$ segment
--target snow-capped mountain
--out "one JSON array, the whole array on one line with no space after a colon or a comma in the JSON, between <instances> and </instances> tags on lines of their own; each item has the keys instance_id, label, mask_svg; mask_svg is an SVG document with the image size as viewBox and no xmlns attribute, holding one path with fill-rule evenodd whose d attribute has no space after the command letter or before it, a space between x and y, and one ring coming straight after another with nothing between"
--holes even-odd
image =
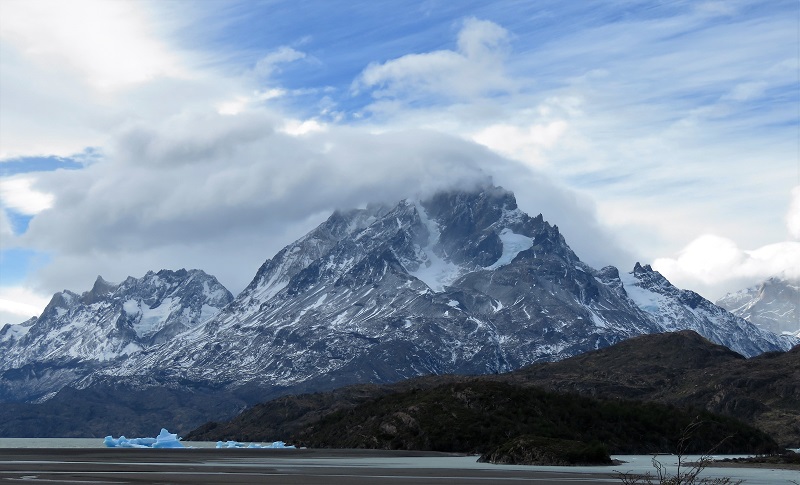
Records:
<instances>
[{"instance_id":1,"label":"snow-capped mountain","mask_svg":"<svg viewBox=\"0 0 800 485\"><path fill-rule=\"evenodd\" d=\"M729 294L720 299L716 304L745 319L759 327L773 332L777 334L787 334L800 337L800 281L788 279L773 277L756 286Z\"/></svg>"},{"instance_id":2,"label":"snow-capped mountain","mask_svg":"<svg viewBox=\"0 0 800 485\"><path fill-rule=\"evenodd\" d=\"M330 388L356 382L390 382L419 375L448 373L479 374L504 372L538 361L554 361L609 345L636 335L690 328L747 356L790 347L792 341L761 330L692 293L675 288L658 273L637 264L632 273L621 275L614 266L595 271L575 256L556 226L520 211L513 194L499 187L487 186L477 190L440 192L429 198L334 213L324 223L265 262L245 290L234 299L213 278L200 272L160 272L114 286L99 279L92 290L80 296L67 291L57 294L39 319L0 331L0 350L4 351L0 395L41 397L67 383L80 388L121 381L135 388L153 386L268 390L251 395Z\"/></svg>"},{"instance_id":3,"label":"snow-capped mountain","mask_svg":"<svg viewBox=\"0 0 800 485\"><path fill-rule=\"evenodd\" d=\"M772 333L758 328L742 318L731 313L709 301L692 291L677 289L664 277L648 265L642 266L637 263L632 272L621 276L627 295L636 302L639 307L650 314L653 319L663 327L665 331L693 330L714 342L725 346L745 356L751 357L767 351L779 349L788 350L794 342L790 339L784 339Z\"/></svg>"},{"instance_id":4,"label":"snow-capped mountain","mask_svg":"<svg viewBox=\"0 0 800 485\"><path fill-rule=\"evenodd\" d=\"M363 209L334 213L326 222L264 263L249 286L216 317L184 334L174 345L156 347L104 371L108 376L135 378L142 375L157 375L160 382L199 382L227 386L303 386L314 389L367 381L386 382L429 373L493 373L513 369L537 361L556 360L615 343L632 336L690 327L716 341L727 342L746 355L785 348L785 344L690 292L682 293L670 285L644 286L634 270L633 292L659 291L677 318L672 320L642 303L642 298L631 298L616 268L610 267L597 271L579 261L556 227L546 223L541 215L533 218L518 209L513 194L495 186L476 191L443 192L423 201L405 200L394 206L373 205ZM680 326L687 315L695 315L687 327Z\"/></svg>"},{"instance_id":5,"label":"snow-capped mountain","mask_svg":"<svg viewBox=\"0 0 800 485\"><path fill-rule=\"evenodd\" d=\"M98 277L92 289L80 295L67 290L55 294L41 315L19 325L5 325L0 332L0 373L0 394L26 398L51 392L82 377L100 367L108 365L155 345L170 341L177 335L204 322L217 313L234 298L215 278L199 270L185 270L173 271L162 270L157 273L151 272L138 279L131 277L119 284L110 283Z\"/></svg>"}]
</instances>

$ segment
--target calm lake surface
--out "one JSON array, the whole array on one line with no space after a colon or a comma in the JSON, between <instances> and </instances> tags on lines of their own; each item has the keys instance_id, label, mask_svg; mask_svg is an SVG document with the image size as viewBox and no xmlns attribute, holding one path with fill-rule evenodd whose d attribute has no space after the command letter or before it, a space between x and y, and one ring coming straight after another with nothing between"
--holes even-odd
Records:
<instances>
[{"instance_id":1,"label":"calm lake surface","mask_svg":"<svg viewBox=\"0 0 800 485\"><path fill-rule=\"evenodd\" d=\"M0 448L105 448L102 438L0 438ZM183 444L188 447L205 448L215 448L217 442L206 442L182 441Z\"/></svg>"},{"instance_id":2,"label":"calm lake surface","mask_svg":"<svg viewBox=\"0 0 800 485\"><path fill-rule=\"evenodd\" d=\"M616 476L620 472L636 473L653 472L651 455L619 455L613 457L623 463L617 465L596 467L562 467L482 464L477 462L477 456L429 457L406 457L402 456L362 457L357 451L353 456L296 458L290 449L285 456L276 450L268 450L263 455L257 450L249 450L248 458L254 465L272 467L283 466L302 471L308 468L309 472L323 468L347 470L360 469L405 470L409 469L444 470L522 471L565 474L564 481L572 481L576 477L599 474L608 477L597 482L620 483ZM799 471L764 468L722 468L708 467L700 476L708 478L729 477L742 480L749 485L791 484L800 479ZM97 438L0 438L0 457L5 456L2 449L41 448L59 449L78 448L104 448L103 439ZM229 450L221 449L209 459L220 467L241 465L241 461L227 462L226 454ZM674 455L658 455L658 459L670 472L674 472L677 459ZM186 447L203 448L215 448L216 442L185 442ZM0 459L0 472L17 462L6 457ZM124 457L127 449L119 449L119 457ZM688 460L700 458L695 456L686 456ZM162 450L170 454L179 450ZM716 455L720 459L728 456ZM324 455L326 451L318 450ZM192 449L185 452L192 453Z\"/></svg>"}]
</instances>

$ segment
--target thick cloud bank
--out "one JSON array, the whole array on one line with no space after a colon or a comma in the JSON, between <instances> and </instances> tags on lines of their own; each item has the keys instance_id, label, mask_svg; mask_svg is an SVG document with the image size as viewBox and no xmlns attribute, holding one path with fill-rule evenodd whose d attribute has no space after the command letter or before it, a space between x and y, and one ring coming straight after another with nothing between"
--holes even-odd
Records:
<instances>
[{"instance_id":1,"label":"thick cloud bank","mask_svg":"<svg viewBox=\"0 0 800 485\"><path fill-rule=\"evenodd\" d=\"M79 170L63 170L39 174L33 189L53 197L53 205L36 216L21 240L41 251L60 255L40 273L50 290L73 284L78 273L89 283L99 273L112 280L154 269L184 267L201 268L217 276L235 292L244 287L262 261L321 221L334 209L358 207L371 202L394 203L406 197L422 197L445 188L469 188L491 179L516 192L522 208L534 214L541 212L564 230L569 241L589 263L610 262L613 244L599 246L596 241L611 241L596 222L591 205L520 164L503 158L478 144L428 130L395 131L375 134L350 128L326 126L300 135L287 134L277 117L264 110L252 110L232 117L213 112L189 113L166 119L157 126L133 126L119 133L103 158Z\"/></svg>"}]
</instances>

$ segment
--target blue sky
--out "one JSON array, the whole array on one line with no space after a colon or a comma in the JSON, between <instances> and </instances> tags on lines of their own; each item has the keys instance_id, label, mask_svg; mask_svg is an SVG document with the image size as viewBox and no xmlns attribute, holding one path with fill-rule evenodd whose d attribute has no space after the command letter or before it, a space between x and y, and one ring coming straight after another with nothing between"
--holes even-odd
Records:
<instances>
[{"instance_id":1,"label":"blue sky","mask_svg":"<svg viewBox=\"0 0 800 485\"><path fill-rule=\"evenodd\" d=\"M627 272L635 261L649 262L675 283L713 298L781 272L796 273L800 267L800 58L800 5L795 1L495 1L167 1L6 1L0 5L0 323L16 322L39 312L55 290L86 291L98 273L113 281L163 268L203 268L236 293L244 287L264 260L322 220L331 210L379 200L392 201L488 176L515 192L521 207L558 225L580 257L595 267L613 263Z\"/></svg>"}]
</instances>

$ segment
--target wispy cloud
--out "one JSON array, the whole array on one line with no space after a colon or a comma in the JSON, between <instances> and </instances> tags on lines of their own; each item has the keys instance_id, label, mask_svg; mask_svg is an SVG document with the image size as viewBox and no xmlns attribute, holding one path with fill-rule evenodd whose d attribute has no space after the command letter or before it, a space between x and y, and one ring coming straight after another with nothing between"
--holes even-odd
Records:
<instances>
[{"instance_id":1,"label":"wispy cloud","mask_svg":"<svg viewBox=\"0 0 800 485\"><path fill-rule=\"evenodd\" d=\"M800 186L796 186L792 191L791 201L786 216L786 221L788 232L793 239L800 242Z\"/></svg>"},{"instance_id":2,"label":"wispy cloud","mask_svg":"<svg viewBox=\"0 0 800 485\"><path fill-rule=\"evenodd\" d=\"M6 323L15 323L19 321L23 321L39 315L49 300L24 288L18 287L0 287L0 328Z\"/></svg>"},{"instance_id":3,"label":"wispy cloud","mask_svg":"<svg viewBox=\"0 0 800 485\"><path fill-rule=\"evenodd\" d=\"M73 70L92 86L104 90L113 90L127 85L150 81L157 77L181 75L180 65L172 52L152 35L153 18L148 18L146 11L128 2L106 2L94 0L77 0L68 4L53 0L22 1L11 0L3 4L3 26L0 38L13 45L30 59L41 64L58 65L65 70Z\"/></svg>"},{"instance_id":4,"label":"wispy cloud","mask_svg":"<svg viewBox=\"0 0 800 485\"><path fill-rule=\"evenodd\" d=\"M35 215L53 206L54 198L52 194L36 190L33 186L35 182L34 178L27 176L19 176L0 179L0 202L2 206L19 212L26 215Z\"/></svg>"},{"instance_id":5,"label":"wispy cloud","mask_svg":"<svg viewBox=\"0 0 800 485\"><path fill-rule=\"evenodd\" d=\"M513 82L504 75L504 64L508 55L509 33L502 27L492 22L470 18L465 21L458 35L457 50L441 50L417 54L410 54L381 63L372 63L367 66L353 85L353 90L368 89L374 97L428 98L433 95L449 100L466 97L471 98L513 90Z\"/></svg>"}]
</instances>

